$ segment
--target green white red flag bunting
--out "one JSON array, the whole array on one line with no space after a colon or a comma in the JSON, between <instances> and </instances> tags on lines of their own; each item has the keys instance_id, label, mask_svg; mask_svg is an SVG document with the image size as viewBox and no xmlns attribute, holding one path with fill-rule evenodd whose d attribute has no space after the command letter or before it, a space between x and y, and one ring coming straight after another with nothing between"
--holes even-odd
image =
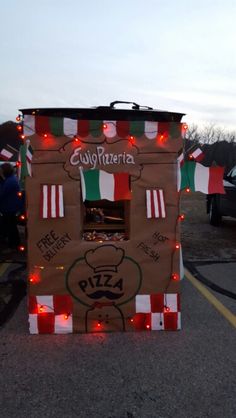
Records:
<instances>
[{"instance_id":1,"label":"green white red flag bunting","mask_svg":"<svg viewBox=\"0 0 236 418\"><path fill-rule=\"evenodd\" d=\"M183 152L181 152L177 159L177 163L178 163L180 167L184 164L184 156Z\"/></svg>"},{"instance_id":2,"label":"green white red flag bunting","mask_svg":"<svg viewBox=\"0 0 236 418\"><path fill-rule=\"evenodd\" d=\"M23 186L25 178L28 176L32 177L32 164L33 150L30 144L29 140L27 140L24 144L20 146L19 154L18 159L18 167L17 172L19 180L22 186Z\"/></svg>"},{"instance_id":3,"label":"green white red flag bunting","mask_svg":"<svg viewBox=\"0 0 236 418\"><path fill-rule=\"evenodd\" d=\"M139 121L131 121L85 120L78 120L67 118L63 118L43 116L24 115L24 121L23 125L24 129L24 135L27 137L36 134L43 136L45 134L51 134L56 137L65 136L73 138L75 136L83 138L90 136L97 138L104 136L111 139L117 136L121 138L127 138L130 136L139 137L143 136L150 140L154 140L159 136L177 138L182 136L183 128L183 123L171 122Z\"/></svg>"},{"instance_id":4,"label":"green white red flag bunting","mask_svg":"<svg viewBox=\"0 0 236 418\"><path fill-rule=\"evenodd\" d=\"M195 162L185 162L181 168L179 172L179 178L178 191L189 187L191 191L198 191L207 194L214 194L216 193L221 194L225 194L224 186L223 185L224 167L215 166L213 167L206 167L199 163Z\"/></svg>"},{"instance_id":5,"label":"green white red flag bunting","mask_svg":"<svg viewBox=\"0 0 236 418\"><path fill-rule=\"evenodd\" d=\"M95 201L105 199L110 201L127 200L131 200L131 193L129 183L129 173L109 173L102 170L95 169L91 170L84 171L80 169L82 193L83 201L87 200L91 201Z\"/></svg>"}]
</instances>

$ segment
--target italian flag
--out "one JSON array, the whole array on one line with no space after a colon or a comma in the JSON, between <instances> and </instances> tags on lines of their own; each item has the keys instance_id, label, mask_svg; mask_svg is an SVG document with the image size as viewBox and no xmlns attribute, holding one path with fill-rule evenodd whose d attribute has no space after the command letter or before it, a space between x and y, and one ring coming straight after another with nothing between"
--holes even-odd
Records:
<instances>
[{"instance_id":1,"label":"italian flag","mask_svg":"<svg viewBox=\"0 0 236 418\"><path fill-rule=\"evenodd\" d=\"M181 190L190 187L191 191L199 191L206 194L214 194L216 193L221 194L225 194L223 183L224 167L215 166L213 167L206 167L199 163L193 162L185 162L180 171L180 184L179 189Z\"/></svg>"},{"instance_id":2,"label":"italian flag","mask_svg":"<svg viewBox=\"0 0 236 418\"><path fill-rule=\"evenodd\" d=\"M8 150L9 149L3 148L0 152L0 159L8 161L9 160L13 157L13 153Z\"/></svg>"},{"instance_id":3,"label":"italian flag","mask_svg":"<svg viewBox=\"0 0 236 418\"><path fill-rule=\"evenodd\" d=\"M108 173L102 170L95 169L91 170L83 171L81 168L80 172L81 176L81 182L83 201L87 200L92 201L100 200L105 199L110 201L127 200L131 200L131 193L129 185L129 173Z\"/></svg>"},{"instance_id":4,"label":"italian flag","mask_svg":"<svg viewBox=\"0 0 236 418\"><path fill-rule=\"evenodd\" d=\"M32 164L33 150L30 144L30 140L27 140L24 144L20 146L18 160L18 177L21 184L23 186L26 177L28 176L32 177Z\"/></svg>"},{"instance_id":5,"label":"italian flag","mask_svg":"<svg viewBox=\"0 0 236 418\"><path fill-rule=\"evenodd\" d=\"M195 161L197 162L201 162L204 158L205 155L204 155L203 151L199 148L198 147L195 151L190 154Z\"/></svg>"}]
</instances>

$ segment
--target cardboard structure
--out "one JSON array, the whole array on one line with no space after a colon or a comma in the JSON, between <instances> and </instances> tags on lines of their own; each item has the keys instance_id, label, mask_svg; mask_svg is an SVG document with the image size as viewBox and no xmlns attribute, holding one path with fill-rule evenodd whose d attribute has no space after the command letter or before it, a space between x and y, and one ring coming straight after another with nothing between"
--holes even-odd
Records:
<instances>
[{"instance_id":1,"label":"cardboard structure","mask_svg":"<svg viewBox=\"0 0 236 418\"><path fill-rule=\"evenodd\" d=\"M177 159L182 146L183 122L181 124L182 114L140 108L136 104L132 110L116 109L112 106L89 109L23 109L23 129L26 153L21 168L26 164L29 174L25 182L27 201L28 230L29 316L30 333L62 333L126 331L180 330L180 299L181 253L179 230L179 194L177 190Z\"/></svg>"}]
</instances>

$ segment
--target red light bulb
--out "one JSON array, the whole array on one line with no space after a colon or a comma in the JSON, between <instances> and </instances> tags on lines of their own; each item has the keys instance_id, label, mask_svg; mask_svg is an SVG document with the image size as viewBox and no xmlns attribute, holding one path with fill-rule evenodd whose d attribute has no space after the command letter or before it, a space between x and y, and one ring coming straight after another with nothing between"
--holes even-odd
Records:
<instances>
[{"instance_id":1,"label":"red light bulb","mask_svg":"<svg viewBox=\"0 0 236 418\"><path fill-rule=\"evenodd\" d=\"M39 312L41 312L42 313L44 309L42 305L39 307Z\"/></svg>"},{"instance_id":2,"label":"red light bulb","mask_svg":"<svg viewBox=\"0 0 236 418\"><path fill-rule=\"evenodd\" d=\"M25 215L20 215L20 219L22 220L25 220L26 216L25 218Z\"/></svg>"},{"instance_id":3,"label":"red light bulb","mask_svg":"<svg viewBox=\"0 0 236 418\"><path fill-rule=\"evenodd\" d=\"M150 325L148 323L146 326L146 329L150 329Z\"/></svg>"},{"instance_id":4,"label":"red light bulb","mask_svg":"<svg viewBox=\"0 0 236 418\"><path fill-rule=\"evenodd\" d=\"M101 323L99 321L97 324L97 327L101 327Z\"/></svg>"},{"instance_id":5,"label":"red light bulb","mask_svg":"<svg viewBox=\"0 0 236 418\"><path fill-rule=\"evenodd\" d=\"M46 133L42 136L46 139L48 136L48 134Z\"/></svg>"},{"instance_id":6,"label":"red light bulb","mask_svg":"<svg viewBox=\"0 0 236 418\"><path fill-rule=\"evenodd\" d=\"M107 124L104 123L103 125L103 129L107 129Z\"/></svg>"},{"instance_id":7,"label":"red light bulb","mask_svg":"<svg viewBox=\"0 0 236 418\"><path fill-rule=\"evenodd\" d=\"M183 221L185 219L185 215L184 214L180 214L179 216L179 220Z\"/></svg>"},{"instance_id":8,"label":"red light bulb","mask_svg":"<svg viewBox=\"0 0 236 418\"><path fill-rule=\"evenodd\" d=\"M64 314L64 318L66 321L69 317L69 314Z\"/></svg>"},{"instance_id":9,"label":"red light bulb","mask_svg":"<svg viewBox=\"0 0 236 418\"><path fill-rule=\"evenodd\" d=\"M75 142L79 142L80 140L78 137L74 137L74 140Z\"/></svg>"},{"instance_id":10,"label":"red light bulb","mask_svg":"<svg viewBox=\"0 0 236 418\"><path fill-rule=\"evenodd\" d=\"M192 154L190 154L189 157L189 159L193 160L192 159L194 158Z\"/></svg>"},{"instance_id":11,"label":"red light bulb","mask_svg":"<svg viewBox=\"0 0 236 418\"><path fill-rule=\"evenodd\" d=\"M21 162L19 161L16 162L16 167L20 167L21 166Z\"/></svg>"},{"instance_id":12,"label":"red light bulb","mask_svg":"<svg viewBox=\"0 0 236 418\"><path fill-rule=\"evenodd\" d=\"M21 125L17 125L17 127L16 127L19 132L23 131L22 130L22 126Z\"/></svg>"},{"instance_id":13,"label":"red light bulb","mask_svg":"<svg viewBox=\"0 0 236 418\"><path fill-rule=\"evenodd\" d=\"M177 273L173 273L171 276L171 279L174 280L179 280L179 275Z\"/></svg>"},{"instance_id":14,"label":"red light bulb","mask_svg":"<svg viewBox=\"0 0 236 418\"><path fill-rule=\"evenodd\" d=\"M169 312L170 310L171 309L167 306L164 307L164 312Z\"/></svg>"},{"instance_id":15,"label":"red light bulb","mask_svg":"<svg viewBox=\"0 0 236 418\"><path fill-rule=\"evenodd\" d=\"M176 242L175 247L176 249L180 249L180 243Z\"/></svg>"},{"instance_id":16,"label":"red light bulb","mask_svg":"<svg viewBox=\"0 0 236 418\"><path fill-rule=\"evenodd\" d=\"M17 191L17 195L18 197L22 197L22 192L19 191L18 193Z\"/></svg>"},{"instance_id":17,"label":"red light bulb","mask_svg":"<svg viewBox=\"0 0 236 418\"><path fill-rule=\"evenodd\" d=\"M20 252L24 252L25 251L25 247L22 245L18 247L18 248Z\"/></svg>"},{"instance_id":18,"label":"red light bulb","mask_svg":"<svg viewBox=\"0 0 236 418\"><path fill-rule=\"evenodd\" d=\"M189 193L190 192L190 188L186 188L186 192Z\"/></svg>"},{"instance_id":19,"label":"red light bulb","mask_svg":"<svg viewBox=\"0 0 236 418\"><path fill-rule=\"evenodd\" d=\"M23 134L21 135L20 136L20 137L22 140L25 139L25 135Z\"/></svg>"},{"instance_id":20,"label":"red light bulb","mask_svg":"<svg viewBox=\"0 0 236 418\"><path fill-rule=\"evenodd\" d=\"M40 282L40 277L39 273L35 272L36 273L31 273L29 277L29 282L32 284L36 284Z\"/></svg>"},{"instance_id":21,"label":"red light bulb","mask_svg":"<svg viewBox=\"0 0 236 418\"><path fill-rule=\"evenodd\" d=\"M130 322L134 322L134 319L132 318L131 317Z\"/></svg>"},{"instance_id":22,"label":"red light bulb","mask_svg":"<svg viewBox=\"0 0 236 418\"><path fill-rule=\"evenodd\" d=\"M183 129L186 130L188 129L188 126L185 122L183 125Z\"/></svg>"}]
</instances>

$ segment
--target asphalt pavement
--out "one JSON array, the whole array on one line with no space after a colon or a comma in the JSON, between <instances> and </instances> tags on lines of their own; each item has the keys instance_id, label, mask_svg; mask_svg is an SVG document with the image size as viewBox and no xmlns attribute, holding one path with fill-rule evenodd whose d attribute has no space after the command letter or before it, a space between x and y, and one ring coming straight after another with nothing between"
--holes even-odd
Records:
<instances>
[{"instance_id":1,"label":"asphalt pavement","mask_svg":"<svg viewBox=\"0 0 236 418\"><path fill-rule=\"evenodd\" d=\"M154 332L70 335L36 335L30 336L28 332L26 298L22 299L12 318L7 321L0 331L0 384L2 389L0 392L1 418L73 417L86 418L207 418L236 418L236 328L212 304L186 277L182 282L182 330L177 332ZM236 294L235 263L193 265L193 276L197 276L196 272L219 285L227 287ZM213 291L210 287L201 284L235 315L236 300Z\"/></svg>"}]
</instances>

